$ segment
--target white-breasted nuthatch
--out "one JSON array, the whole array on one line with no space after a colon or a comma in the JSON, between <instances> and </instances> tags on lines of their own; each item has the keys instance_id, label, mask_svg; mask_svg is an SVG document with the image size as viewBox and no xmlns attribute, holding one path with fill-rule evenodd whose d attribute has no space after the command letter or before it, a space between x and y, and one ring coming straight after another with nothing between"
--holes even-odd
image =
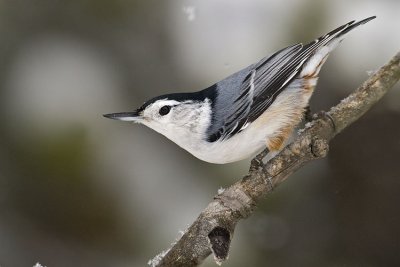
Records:
<instances>
[{"instance_id":1,"label":"white-breasted nuthatch","mask_svg":"<svg viewBox=\"0 0 400 267\"><path fill-rule=\"evenodd\" d=\"M301 121L317 82L319 71L330 53L343 39L346 34L358 26L376 18L372 16L358 22L352 21L305 45L297 44L285 48L201 91L189 93L178 93L162 95L149 100L136 110L132 112L115 113L103 115L108 118L144 124L154 130L162 134L198 158L205 161L218 164L233 162L246 158L267 147L269 151L279 151L297 125Z\"/></svg>"}]
</instances>

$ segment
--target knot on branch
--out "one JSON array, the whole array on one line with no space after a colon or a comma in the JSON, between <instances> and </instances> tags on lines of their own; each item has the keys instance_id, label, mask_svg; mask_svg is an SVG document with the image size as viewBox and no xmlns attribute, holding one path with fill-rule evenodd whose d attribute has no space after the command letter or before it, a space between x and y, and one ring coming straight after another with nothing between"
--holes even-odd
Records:
<instances>
[{"instance_id":1,"label":"knot on branch","mask_svg":"<svg viewBox=\"0 0 400 267\"><path fill-rule=\"evenodd\" d=\"M222 227L217 226L208 234L208 238L210 243L211 249L214 255L214 258L217 264L221 265L222 261L226 260L228 257L230 245L231 237L230 232L226 229Z\"/></svg>"},{"instance_id":2,"label":"knot on branch","mask_svg":"<svg viewBox=\"0 0 400 267\"><path fill-rule=\"evenodd\" d=\"M321 158L325 157L328 153L329 149L329 145L327 140L316 137L314 139L313 137L310 147L312 155L316 158Z\"/></svg>"}]
</instances>

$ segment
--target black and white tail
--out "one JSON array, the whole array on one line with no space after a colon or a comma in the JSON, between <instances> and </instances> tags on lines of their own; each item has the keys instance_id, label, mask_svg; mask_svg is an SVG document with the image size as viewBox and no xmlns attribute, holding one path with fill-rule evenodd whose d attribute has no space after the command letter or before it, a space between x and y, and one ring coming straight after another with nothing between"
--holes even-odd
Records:
<instances>
[{"instance_id":1,"label":"black and white tail","mask_svg":"<svg viewBox=\"0 0 400 267\"><path fill-rule=\"evenodd\" d=\"M376 15L357 22L353 21L343 25L307 44L302 48L301 54L307 55L309 56L302 68L302 70L299 75L300 78L305 77L317 77L322 65L323 65L327 58L330 52L334 50L338 45L345 37L347 33L359 26L366 23L371 20L375 19Z\"/></svg>"}]
</instances>

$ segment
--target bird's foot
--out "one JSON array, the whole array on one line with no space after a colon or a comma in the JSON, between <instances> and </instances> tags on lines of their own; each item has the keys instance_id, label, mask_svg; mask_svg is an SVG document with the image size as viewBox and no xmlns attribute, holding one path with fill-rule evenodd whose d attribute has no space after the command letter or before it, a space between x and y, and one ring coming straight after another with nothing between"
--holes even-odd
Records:
<instances>
[{"instance_id":1,"label":"bird's foot","mask_svg":"<svg viewBox=\"0 0 400 267\"><path fill-rule=\"evenodd\" d=\"M259 153L256 157L252 159L250 169L250 171L255 171L261 168L264 168L264 159L267 155L269 152L269 150L268 149L264 149L261 153ZM274 189L274 187L272 179L269 177L268 176L265 180L267 184L269 191L273 191Z\"/></svg>"},{"instance_id":2,"label":"bird's foot","mask_svg":"<svg viewBox=\"0 0 400 267\"><path fill-rule=\"evenodd\" d=\"M314 114L314 119L318 119L320 118L326 121L329 121L332 127L333 131L336 131L336 126L335 122L333 118L329 113L324 111L321 111L316 114Z\"/></svg>"},{"instance_id":3,"label":"bird's foot","mask_svg":"<svg viewBox=\"0 0 400 267\"><path fill-rule=\"evenodd\" d=\"M313 118L310 106L309 105L305 108L304 117L304 118L306 122L310 122L314 119Z\"/></svg>"},{"instance_id":4,"label":"bird's foot","mask_svg":"<svg viewBox=\"0 0 400 267\"><path fill-rule=\"evenodd\" d=\"M264 164L263 160L268 153L269 153L268 149L265 149L255 157L252 159L251 164L251 169L254 170L261 168Z\"/></svg>"}]
</instances>

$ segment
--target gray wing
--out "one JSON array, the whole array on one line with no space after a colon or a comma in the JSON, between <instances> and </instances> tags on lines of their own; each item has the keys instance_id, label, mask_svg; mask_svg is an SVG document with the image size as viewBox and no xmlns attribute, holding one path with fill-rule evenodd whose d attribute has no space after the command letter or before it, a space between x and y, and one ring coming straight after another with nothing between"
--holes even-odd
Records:
<instances>
[{"instance_id":1,"label":"gray wing","mask_svg":"<svg viewBox=\"0 0 400 267\"><path fill-rule=\"evenodd\" d=\"M242 130L250 123L256 119L261 115L283 89L296 75L304 62L308 57L298 57L303 47L300 43L281 50L269 57L264 58L256 64L252 65L216 84L218 93L214 104L212 125L209 129L208 141L213 142L220 139L225 139Z\"/></svg>"},{"instance_id":2,"label":"gray wing","mask_svg":"<svg viewBox=\"0 0 400 267\"><path fill-rule=\"evenodd\" d=\"M212 142L230 137L236 133L245 129L249 124L255 120L272 104L275 99L300 72L305 62L311 57L321 48L329 45L336 41L340 42L342 36L358 26L367 22L376 17L370 17L356 23L352 21L335 29L321 37L306 45L298 44L282 49L271 56L263 59L257 63L246 68L216 84L217 92L215 103L213 103L213 114L212 123L208 130L208 141Z\"/></svg>"}]
</instances>

